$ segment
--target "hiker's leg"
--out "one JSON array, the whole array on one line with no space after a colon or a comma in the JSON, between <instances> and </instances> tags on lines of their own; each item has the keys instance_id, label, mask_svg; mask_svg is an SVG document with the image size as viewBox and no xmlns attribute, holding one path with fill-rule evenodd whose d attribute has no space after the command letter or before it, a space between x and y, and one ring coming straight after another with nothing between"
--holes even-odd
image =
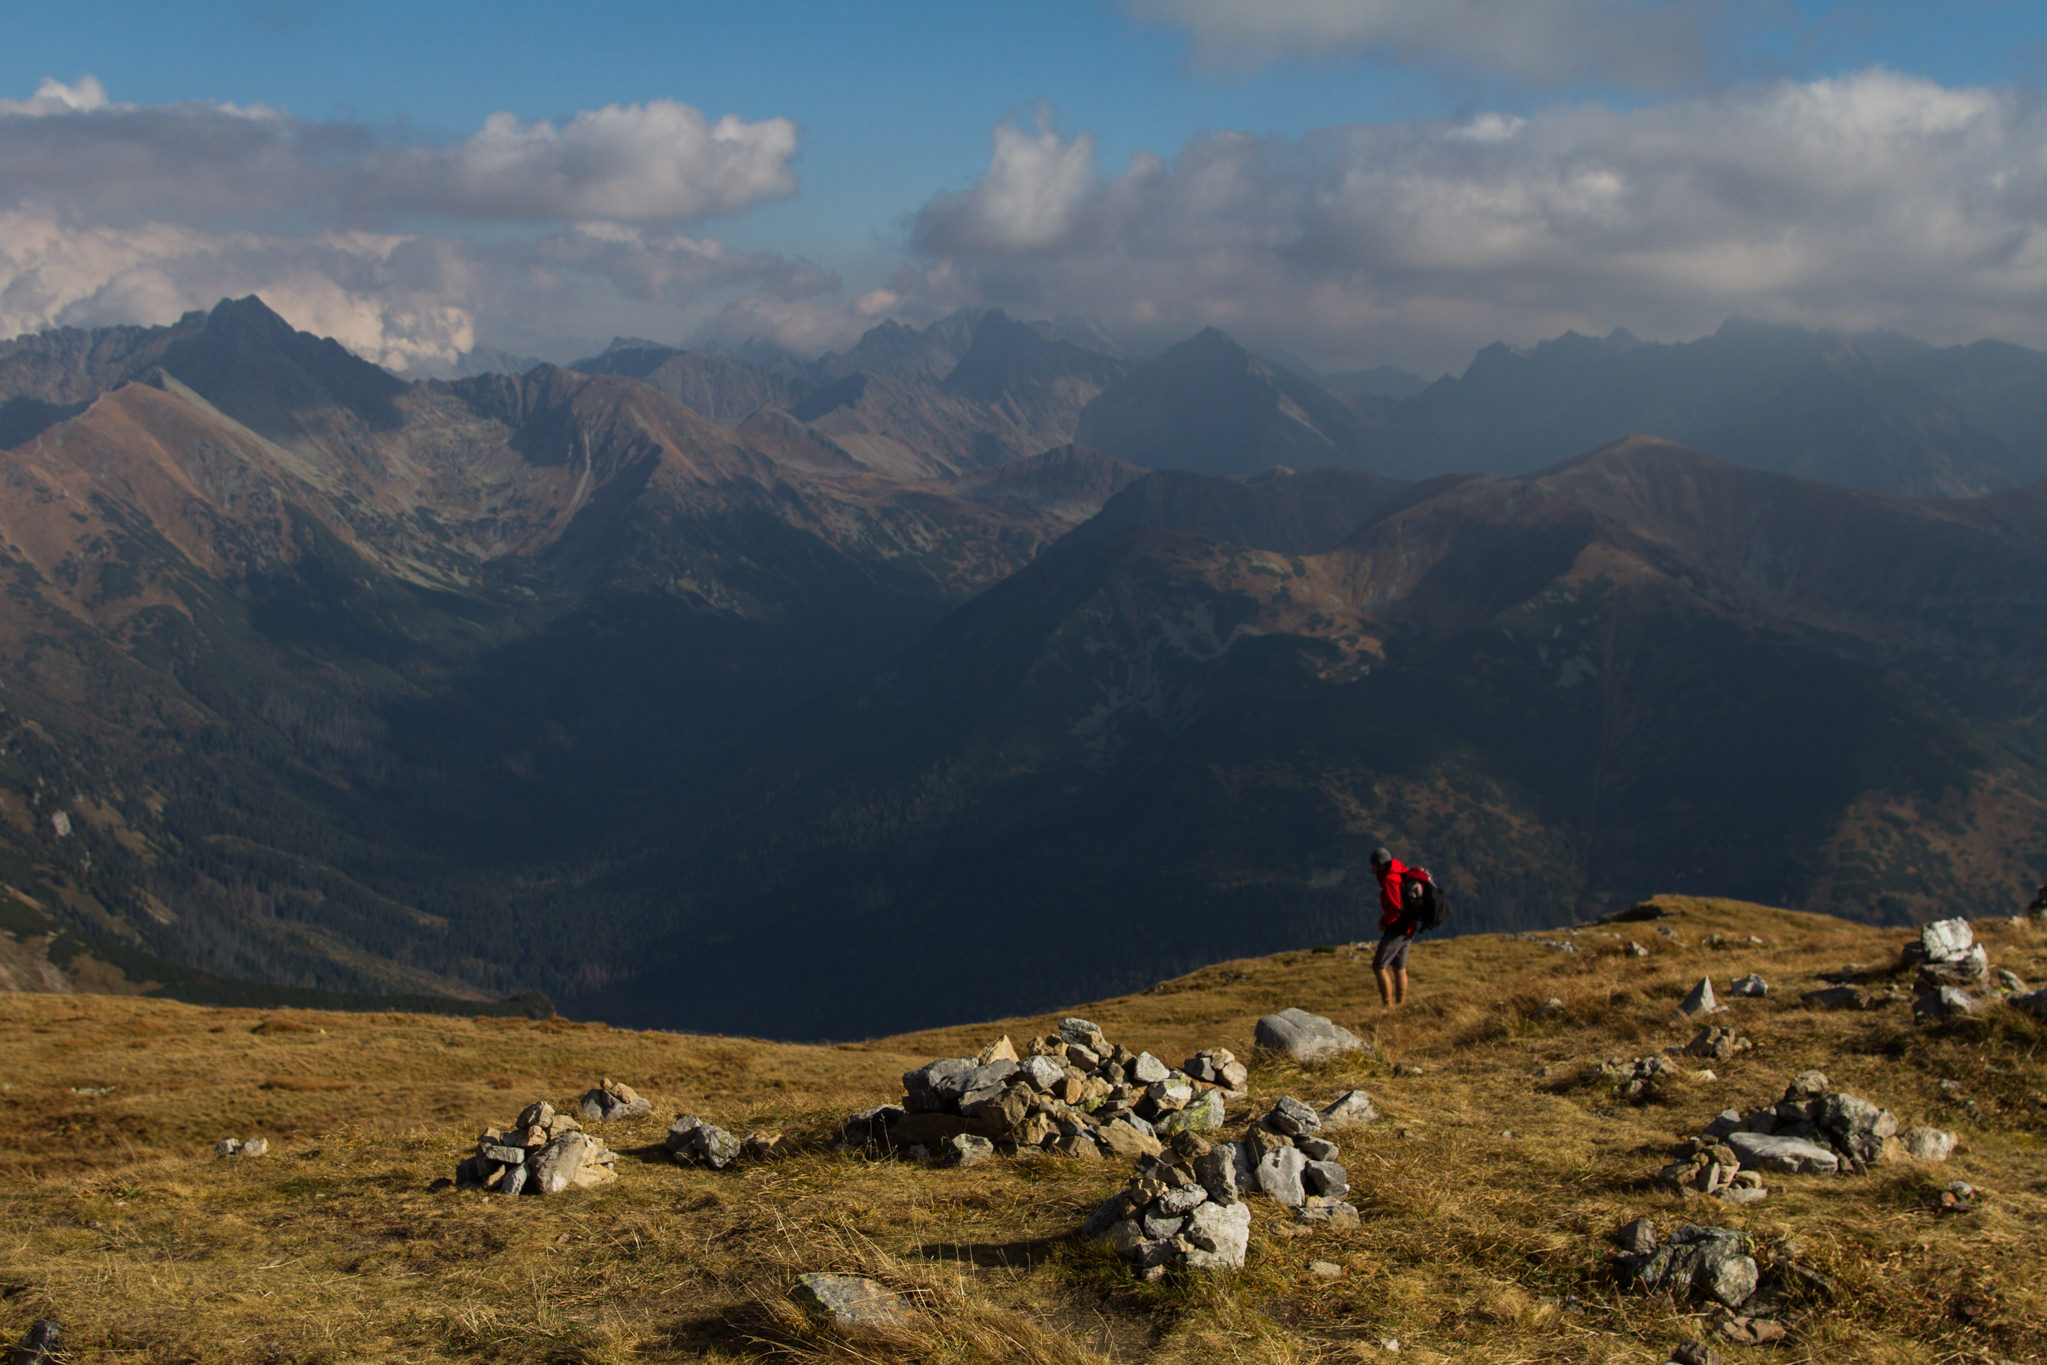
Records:
<instances>
[{"instance_id":1,"label":"hiker's leg","mask_svg":"<svg viewBox=\"0 0 2047 1365\"><path fill-rule=\"evenodd\" d=\"M1404 965L1395 970L1392 974L1392 991L1393 1003L1397 1005L1404 1004L1407 992L1408 982L1408 972Z\"/></svg>"},{"instance_id":2,"label":"hiker's leg","mask_svg":"<svg viewBox=\"0 0 2047 1365\"><path fill-rule=\"evenodd\" d=\"M1393 975L1388 969L1378 968L1375 973L1383 1006L1390 1006L1394 999L1394 982Z\"/></svg>"}]
</instances>

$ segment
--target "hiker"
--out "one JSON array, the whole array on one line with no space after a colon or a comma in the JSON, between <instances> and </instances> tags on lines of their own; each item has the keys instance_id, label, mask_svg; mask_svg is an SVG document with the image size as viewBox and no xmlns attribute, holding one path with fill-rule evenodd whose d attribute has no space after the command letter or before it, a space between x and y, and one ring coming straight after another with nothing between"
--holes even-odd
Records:
<instances>
[{"instance_id":1,"label":"hiker","mask_svg":"<svg viewBox=\"0 0 2047 1365\"><path fill-rule=\"evenodd\" d=\"M1394 858L1387 849L1379 847L1371 855L1371 865L1379 893L1381 939L1372 959L1383 1006L1394 1007L1404 1003L1408 984L1407 961L1409 948L1418 924L1405 902L1406 866Z\"/></svg>"}]
</instances>

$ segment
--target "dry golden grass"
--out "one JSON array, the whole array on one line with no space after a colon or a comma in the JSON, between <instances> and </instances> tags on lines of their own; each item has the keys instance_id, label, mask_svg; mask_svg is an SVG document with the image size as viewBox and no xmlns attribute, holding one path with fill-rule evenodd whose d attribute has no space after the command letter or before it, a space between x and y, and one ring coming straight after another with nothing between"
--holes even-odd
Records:
<instances>
[{"instance_id":1,"label":"dry golden grass","mask_svg":"<svg viewBox=\"0 0 2047 1365\"><path fill-rule=\"evenodd\" d=\"M1825 969L1895 961L1905 934L1735 903L1671 899L1682 947L1646 923L1578 933L1575 956L1520 939L1478 936L1418 946L1407 1010L1379 1010L1364 959L1348 948L1227 964L1084 1010L1115 1038L1173 1060L1218 1043L1248 1055L1256 1016L1291 1004L1329 1014L1376 1041L1376 1058L1310 1069L1263 1061L1232 1123L1289 1092L1318 1102L1360 1083L1377 1096L1385 1120L1343 1140L1362 1227L1304 1232L1259 1202L1244 1272L1154 1287L1070 1233L1127 1172L1050 1156L941 1171L835 1151L830 1139L844 1113L897 1096L906 1067L1048 1028L1050 1015L829 1048L621 1031L594 1024L199 1009L137 998L0 995L0 1069L12 1136L0 1149L0 1335L56 1316L78 1360L262 1362L1026 1361L1650 1361L1706 1326L1668 1303L1622 1292L1612 1273L1609 1234L1636 1215L1743 1227L1767 1248L1790 1238L1841 1287L1835 1301L1800 1306L1791 1343L1728 1358L1893 1362L2046 1360L2047 1032L2020 1016L1921 1030L1898 1005L1866 1014L1814 1013L1795 999ZM1773 1099L1791 1074L1811 1066L1902 1117L1958 1130L1965 1145L1946 1166L1888 1165L1863 1178L1775 1178L1772 1198L1743 1210L1681 1200L1652 1186L1672 1142L1724 1107ZM604 1074L627 1080L656 1102L654 1115L601 1130L620 1157L616 1184L546 1201L428 1190L485 1126L539 1096L567 1105ZM1720 984L1756 968L1777 992L1725 1014L1757 1047L1643 1106L1623 1105L1581 1075L1605 1057L1646 1055L1691 1037L1672 1007L1701 974ZM872 1274L914 1300L914 1324L894 1334L842 1337L805 1321L785 1300L792 1277L810 1269ZM659 1148L667 1122L689 1110L736 1130L779 1128L799 1143L791 1159L721 1172L678 1169ZM2047 930L1979 925L1995 964L2047 982ZM1986 1192L1979 1212L1939 1217L1928 1202L1957 1177ZM211 1145L222 1136L270 1138L269 1157L214 1162ZM1769 939L1764 947L1703 947L1710 932ZM1652 947L1649 959L1622 956L1625 936ZM1309 1272L1316 1259L1345 1268L1334 1281Z\"/></svg>"}]
</instances>

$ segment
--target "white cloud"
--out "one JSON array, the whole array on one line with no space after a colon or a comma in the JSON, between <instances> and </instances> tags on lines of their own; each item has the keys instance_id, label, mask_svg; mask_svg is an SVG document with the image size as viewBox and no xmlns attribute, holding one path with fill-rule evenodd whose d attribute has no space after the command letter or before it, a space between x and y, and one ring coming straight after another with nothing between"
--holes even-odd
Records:
<instances>
[{"instance_id":1,"label":"white cloud","mask_svg":"<svg viewBox=\"0 0 2047 1365\"><path fill-rule=\"evenodd\" d=\"M470 221L549 222L590 218L673 224L729 215L794 194L798 127L789 119L712 119L687 104L667 99L581 112L562 122L526 122L496 113L471 137L447 146L399 143L352 125L305 122L267 107L194 102L156 106L113 103L97 80L87 75L71 86L47 79L31 99L0 101L0 206L23 205L216 223L255 215L316 213L375 225L399 214L429 214Z\"/></svg>"},{"instance_id":2,"label":"white cloud","mask_svg":"<svg viewBox=\"0 0 2047 1365\"><path fill-rule=\"evenodd\" d=\"M1224 66L1253 66L1290 56L1318 59L1368 56L1477 74L1498 74L1533 83L1560 83L1582 78L1630 88L1659 88L1688 83L1710 60L1714 36L1723 24L1726 5L1696 0L1673 4L1665 0L1124 0L1134 15L1187 30L1207 62Z\"/></svg>"},{"instance_id":3,"label":"white cloud","mask_svg":"<svg viewBox=\"0 0 2047 1365\"><path fill-rule=\"evenodd\" d=\"M1147 339L1166 340L1211 323L1338 364L1381 359L1450 366L1485 342L1623 325L1651 335L1695 336L1735 313L1821 325L1884 325L1952 341L1991 334L2047 343L2047 112L2012 91L1951 87L1876 69L1837 79L1764 84L1637 109L1561 105L1531 115L1340 127L1290 141L1229 132L1194 139L1169 161L1141 154L1117 175L1102 173L1084 139L1008 129L982 181L962 194L935 198L913 219L912 242L923 261L893 286L926 309L987 301L1049 315L1084 314ZM991 206L1016 203L1018 226L1005 233ZM1028 158L1002 155L1022 138Z\"/></svg>"}]
</instances>

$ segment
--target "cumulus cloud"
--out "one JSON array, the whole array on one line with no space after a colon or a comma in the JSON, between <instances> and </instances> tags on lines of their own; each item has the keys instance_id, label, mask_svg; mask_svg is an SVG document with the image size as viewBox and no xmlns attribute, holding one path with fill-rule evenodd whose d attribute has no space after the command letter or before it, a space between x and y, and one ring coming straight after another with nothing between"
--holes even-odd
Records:
<instances>
[{"instance_id":1,"label":"cumulus cloud","mask_svg":"<svg viewBox=\"0 0 2047 1365\"><path fill-rule=\"evenodd\" d=\"M1716 3L1671 4L1666 0L1125 0L1134 15L1186 30L1207 62L1227 66L1259 65L1286 56L1320 59L1364 56L1545 84L1585 79L1632 88L1661 88L1689 83L1709 62L1726 6Z\"/></svg>"},{"instance_id":2,"label":"cumulus cloud","mask_svg":"<svg viewBox=\"0 0 2047 1365\"><path fill-rule=\"evenodd\" d=\"M1625 111L1592 104L1552 108L1521 119L1496 115L1331 129L1293 140L1224 132L1194 139L1169 160L1141 153L1116 175L1102 173L1086 140L1009 126L997 131L989 169L968 192L934 199L912 218L911 243L923 260L893 288L926 309L983 301L1048 315L1087 314L1137 336L1163 340L1209 323L1340 363L1380 359L1450 365L1481 343L1624 325L1652 335L1694 336L1734 313L1821 325L1891 326L1950 341L1992 334L2047 343L2047 111L2013 91L1950 87L1880 69L1836 79L1765 84ZM1018 203L1017 224L1006 230L991 216Z\"/></svg>"},{"instance_id":3,"label":"cumulus cloud","mask_svg":"<svg viewBox=\"0 0 2047 1365\"><path fill-rule=\"evenodd\" d=\"M35 204L105 215L130 214L214 222L254 215L315 213L374 226L406 213L475 221L540 223L593 217L648 223L682 223L729 215L794 193L798 127L786 118L713 120L690 105L667 99L584 111L562 122L526 122L500 112L470 137L446 146L400 143L355 125L307 122L267 107L195 102L150 107L112 102L99 82L88 75L71 86L47 79L31 99L0 101L0 205Z\"/></svg>"}]
</instances>

